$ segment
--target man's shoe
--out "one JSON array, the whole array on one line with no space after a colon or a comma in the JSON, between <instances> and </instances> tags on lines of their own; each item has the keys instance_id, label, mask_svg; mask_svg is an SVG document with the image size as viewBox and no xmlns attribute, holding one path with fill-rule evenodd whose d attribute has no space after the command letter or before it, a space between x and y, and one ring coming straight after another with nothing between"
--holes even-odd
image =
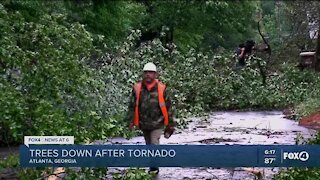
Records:
<instances>
[{"instance_id":1,"label":"man's shoe","mask_svg":"<svg viewBox=\"0 0 320 180\"><path fill-rule=\"evenodd\" d=\"M148 172L150 174L158 174L159 172L159 168L150 168Z\"/></svg>"}]
</instances>

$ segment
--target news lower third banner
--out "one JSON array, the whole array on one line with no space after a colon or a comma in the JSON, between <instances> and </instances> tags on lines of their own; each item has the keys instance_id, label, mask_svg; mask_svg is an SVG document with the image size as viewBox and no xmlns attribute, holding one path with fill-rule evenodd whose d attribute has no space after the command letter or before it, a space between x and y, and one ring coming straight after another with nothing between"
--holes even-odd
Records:
<instances>
[{"instance_id":1,"label":"news lower third banner","mask_svg":"<svg viewBox=\"0 0 320 180\"><path fill-rule=\"evenodd\" d=\"M23 167L320 167L320 145L70 145L20 145L20 165Z\"/></svg>"}]
</instances>

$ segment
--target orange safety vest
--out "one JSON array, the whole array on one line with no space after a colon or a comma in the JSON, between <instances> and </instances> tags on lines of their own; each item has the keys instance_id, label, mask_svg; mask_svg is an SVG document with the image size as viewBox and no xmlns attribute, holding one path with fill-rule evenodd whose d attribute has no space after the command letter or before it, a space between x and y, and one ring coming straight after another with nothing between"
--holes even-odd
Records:
<instances>
[{"instance_id":1,"label":"orange safety vest","mask_svg":"<svg viewBox=\"0 0 320 180\"><path fill-rule=\"evenodd\" d=\"M159 105L161 109L162 113L164 117L164 125L167 126L169 122L168 113L165 102L164 97L164 91L166 87L165 85L156 79L156 80L158 87L158 93ZM139 125L139 103L141 90L142 84L142 82L140 82L134 85L134 89L136 96L135 114L134 119L134 124L137 128Z\"/></svg>"}]
</instances>

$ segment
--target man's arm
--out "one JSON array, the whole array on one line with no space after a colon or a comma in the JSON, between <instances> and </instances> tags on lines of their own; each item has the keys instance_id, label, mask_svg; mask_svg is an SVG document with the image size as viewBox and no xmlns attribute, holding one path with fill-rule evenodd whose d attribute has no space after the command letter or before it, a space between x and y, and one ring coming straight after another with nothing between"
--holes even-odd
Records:
<instances>
[{"instance_id":1,"label":"man's arm","mask_svg":"<svg viewBox=\"0 0 320 180\"><path fill-rule=\"evenodd\" d=\"M239 58L243 58L244 56L245 48L241 48L240 51L240 53Z\"/></svg>"},{"instance_id":2,"label":"man's arm","mask_svg":"<svg viewBox=\"0 0 320 180\"><path fill-rule=\"evenodd\" d=\"M169 123L169 127L175 127L176 125L176 121L175 123L173 116L174 118L174 113L172 105L172 102L169 96L169 94L167 88L166 88L164 93L165 103L166 101L166 106L168 113Z\"/></svg>"},{"instance_id":3,"label":"man's arm","mask_svg":"<svg viewBox=\"0 0 320 180\"><path fill-rule=\"evenodd\" d=\"M135 113L135 94L134 90L133 90L130 97L129 101L128 110L126 117L126 121L130 124L128 125L131 126L133 125L133 121Z\"/></svg>"}]
</instances>

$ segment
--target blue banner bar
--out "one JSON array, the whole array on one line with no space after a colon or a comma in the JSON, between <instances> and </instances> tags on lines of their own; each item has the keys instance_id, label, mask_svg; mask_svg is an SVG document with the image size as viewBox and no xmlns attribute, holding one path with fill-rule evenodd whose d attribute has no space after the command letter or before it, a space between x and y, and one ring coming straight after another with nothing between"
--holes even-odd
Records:
<instances>
[{"instance_id":1,"label":"blue banner bar","mask_svg":"<svg viewBox=\"0 0 320 180\"><path fill-rule=\"evenodd\" d=\"M23 167L320 167L320 145L29 145L31 146L20 145L20 165Z\"/></svg>"}]
</instances>

